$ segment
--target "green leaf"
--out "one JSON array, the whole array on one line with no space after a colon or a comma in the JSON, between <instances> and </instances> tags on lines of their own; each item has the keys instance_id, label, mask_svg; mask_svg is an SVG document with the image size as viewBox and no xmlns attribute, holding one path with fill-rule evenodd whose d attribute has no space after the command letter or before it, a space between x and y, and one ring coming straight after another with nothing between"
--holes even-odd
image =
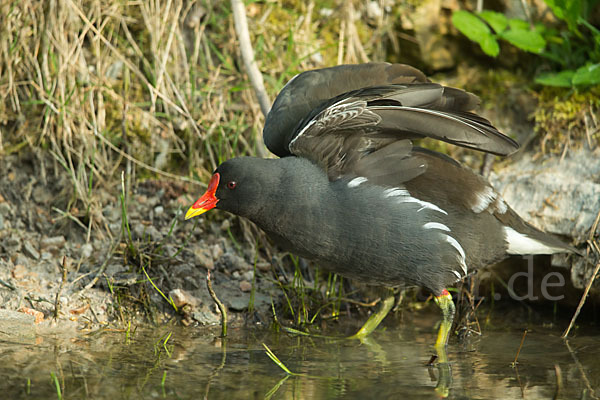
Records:
<instances>
[{"instance_id":1,"label":"green leaf","mask_svg":"<svg viewBox=\"0 0 600 400\"><path fill-rule=\"evenodd\" d=\"M572 79L573 85L593 85L600 84L600 63L592 64L578 68Z\"/></svg>"},{"instance_id":2,"label":"green leaf","mask_svg":"<svg viewBox=\"0 0 600 400\"><path fill-rule=\"evenodd\" d=\"M488 26L480 19L475 15L467 11L459 10L452 14L452 21L457 29L471 40L477 42L480 40L482 35L490 35L491 32Z\"/></svg>"},{"instance_id":3,"label":"green leaf","mask_svg":"<svg viewBox=\"0 0 600 400\"><path fill-rule=\"evenodd\" d=\"M510 29L523 30L528 30L531 28L530 27L529 23L523 20L519 19L509 19L508 22Z\"/></svg>"},{"instance_id":4,"label":"green leaf","mask_svg":"<svg viewBox=\"0 0 600 400\"><path fill-rule=\"evenodd\" d=\"M504 31L508 26L508 20L504 14L487 10L485 10L479 13L479 15L482 18L489 24L496 33L500 33Z\"/></svg>"},{"instance_id":5,"label":"green leaf","mask_svg":"<svg viewBox=\"0 0 600 400\"><path fill-rule=\"evenodd\" d=\"M498 42L494 36L490 34L491 35L485 35L479 43L482 50L488 55L494 57L498 56L500 49Z\"/></svg>"},{"instance_id":6,"label":"green leaf","mask_svg":"<svg viewBox=\"0 0 600 400\"><path fill-rule=\"evenodd\" d=\"M572 79L576 71L570 70L565 70L557 73L552 73L540 74L535 78L535 82L546 86L565 87L572 87Z\"/></svg>"},{"instance_id":7,"label":"green leaf","mask_svg":"<svg viewBox=\"0 0 600 400\"><path fill-rule=\"evenodd\" d=\"M545 2L551 9L557 18L564 20L569 25L569 30L576 31L578 20L582 13L583 7L582 0L544 0Z\"/></svg>"},{"instance_id":8,"label":"green leaf","mask_svg":"<svg viewBox=\"0 0 600 400\"><path fill-rule=\"evenodd\" d=\"M497 56L499 50L497 42L488 25L474 14L463 10L460 10L453 13L452 18L453 23L457 29L471 40L477 42L485 53L491 56Z\"/></svg>"},{"instance_id":9,"label":"green leaf","mask_svg":"<svg viewBox=\"0 0 600 400\"><path fill-rule=\"evenodd\" d=\"M534 53L541 53L544 49L546 45L546 41L538 32L531 30L527 25L526 29L515 28L511 27L511 29L501 34L500 37L522 50Z\"/></svg>"}]
</instances>

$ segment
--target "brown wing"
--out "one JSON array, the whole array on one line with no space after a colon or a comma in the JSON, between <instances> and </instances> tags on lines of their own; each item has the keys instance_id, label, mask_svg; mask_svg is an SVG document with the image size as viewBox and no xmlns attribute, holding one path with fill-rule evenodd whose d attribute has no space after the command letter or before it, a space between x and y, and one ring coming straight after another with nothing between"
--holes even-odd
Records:
<instances>
[{"instance_id":1,"label":"brown wing","mask_svg":"<svg viewBox=\"0 0 600 400\"><path fill-rule=\"evenodd\" d=\"M365 88L340 95L316 108L299 123L289 143L289 150L292 154L310 159L326 170L331 179L344 175L357 173L361 159L367 156L372 159L369 163L373 168L377 164L378 150L389 147L392 142L428 137L465 147L501 155L510 154L518 148L518 144L501 133L486 120L470 111L478 104L478 98L470 93L432 83L418 83L407 85L398 84ZM408 149L408 153L392 154L390 150L386 150L388 160L385 167L390 168L390 158L406 163L410 148L406 143L398 147ZM398 167L391 169L398 172Z\"/></svg>"},{"instance_id":2,"label":"brown wing","mask_svg":"<svg viewBox=\"0 0 600 400\"><path fill-rule=\"evenodd\" d=\"M271 152L281 157L291 154L289 150L289 143L295 135L298 124L323 103L342 94L366 87L393 84L402 84L424 82L428 82L426 76L420 71L408 65L383 63L367 63L356 65L344 65L303 72L289 81L276 98L271 110L267 116L263 133L265 143Z\"/></svg>"}]
</instances>

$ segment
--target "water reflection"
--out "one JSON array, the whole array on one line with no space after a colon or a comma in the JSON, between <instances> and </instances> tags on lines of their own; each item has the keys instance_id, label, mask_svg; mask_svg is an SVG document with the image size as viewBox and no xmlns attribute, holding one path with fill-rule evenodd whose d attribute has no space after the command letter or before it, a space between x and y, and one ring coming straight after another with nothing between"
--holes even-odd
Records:
<instances>
[{"instance_id":1,"label":"water reflection","mask_svg":"<svg viewBox=\"0 0 600 400\"><path fill-rule=\"evenodd\" d=\"M93 398L98 399L171 398L247 399L252 398L297 399L400 398L439 398L435 388L439 384L440 368L427 366L436 336L430 320L391 326L362 341L341 341L291 336L262 329L239 328L232 330L227 342L217 339L218 329L210 330L173 327L130 334L106 331L72 337L42 335L28 343L0 342L0 364L1 386L4 398L57 398L57 386L65 399ZM511 367L522 336L522 330L503 327L502 330L486 329L482 337L460 345L453 339L448 350L452 379L448 389L448 398L548 399L597 398L600 381L600 347L595 337L582 335L565 342L560 339L560 331L538 328L529 331L519 357L519 364ZM266 356L264 344L297 376L289 376Z\"/></svg>"}]
</instances>

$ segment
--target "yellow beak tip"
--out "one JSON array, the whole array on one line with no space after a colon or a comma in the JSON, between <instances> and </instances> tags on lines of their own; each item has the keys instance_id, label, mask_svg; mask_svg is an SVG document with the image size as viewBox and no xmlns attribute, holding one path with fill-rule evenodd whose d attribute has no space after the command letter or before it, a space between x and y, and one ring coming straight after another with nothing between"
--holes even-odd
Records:
<instances>
[{"instance_id":1,"label":"yellow beak tip","mask_svg":"<svg viewBox=\"0 0 600 400\"><path fill-rule=\"evenodd\" d=\"M186 213L185 218L185 220L187 220L199 215L200 215L207 211L206 209L201 208L195 209L191 207L190 207Z\"/></svg>"}]
</instances>

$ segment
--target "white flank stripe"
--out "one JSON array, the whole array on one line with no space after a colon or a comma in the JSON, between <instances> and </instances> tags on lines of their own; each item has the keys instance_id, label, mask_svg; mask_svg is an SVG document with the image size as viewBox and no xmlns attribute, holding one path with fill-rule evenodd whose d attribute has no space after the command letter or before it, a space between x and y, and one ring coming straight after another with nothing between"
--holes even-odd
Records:
<instances>
[{"instance_id":1,"label":"white flank stripe","mask_svg":"<svg viewBox=\"0 0 600 400\"><path fill-rule=\"evenodd\" d=\"M496 201L496 207L497 211L499 214L503 214L506 213L507 209L507 205L505 201L500 197L498 197Z\"/></svg>"},{"instance_id":2,"label":"white flank stripe","mask_svg":"<svg viewBox=\"0 0 600 400\"><path fill-rule=\"evenodd\" d=\"M369 180L365 177L357 177L353 179L346 185L350 188L352 188L356 187L365 182Z\"/></svg>"},{"instance_id":3,"label":"white flank stripe","mask_svg":"<svg viewBox=\"0 0 600 400\"><path fill-rule=\"evenodd\" d=\"M531 238L524 234L520 233L509 227L504 226L504 231L508 245L507 254L551 254L565 252L565 248L558 248L549 246L541 242Z\"/></svg>"},{"instance_id":4,"label":"white flank stripe","mask_svg":"<svg viewBox=\"0 0 600 400\"><path fill-rule=\"evenodd\" d=\"M476 197L476 203L472 206L472 210L476 213L480 213L488 208L491 203L496 199L497 195L492 188L488 186L489 187L485 187L483 191L475 193Z\"/></svg>"},{"instance_id":5,"label":"white flank stripe","mask_svg":"<svg viewBox=\"0 0 600 400\"><path fill-rule=\"evenodd\" d=\"M446 241L451 245L458 251L460 255L461 267L467 276L466 256L464 251L462 247L457 240L452 237L448 235L444 235L446 236Z\"/></svg>"},{"instance_id":6,"label":"white flank stripe","mask_svg":"<svg viewBox=\"0 0 600 400\"><path fill-rule=\"evenodd\" d=\"M408 191L404 189L396 188L389 188L391 189L386 189L384 192L384 197L404 196L408 196L410 195Z\"/></svg>"},{"instance_id":7,"label":"white flank stripe","mask_svg":"<svg viewBox=\"0 0 600 400\"><path fill-rule=\"evenodd\" d=\"M440 212L446 215L449 215L445 211L433 204L425 201L420 200L410 196L406 196L406 197L401 198L397 201L400 203L416 203L422 206L417 212L419 212L423 210L424 209L429 209Z\"/></svg>"},{"instance_id":8,"label":"white flank stripe","mask_svg":"<svg viewBox=\"0 0 600 400\"><path fill-rule=\"evenodd\" d=\"M424 230L425 229L437 229L450 232L451 230L450 228L443 224L435 222L430 222L423 225Z\"/></svg>"},{"instance_id":9,"label":"white flank stripe","mask_svg":"<svg viewBox=\"0 0 600 400\"><path fill-rule=\"evenodd\" d=\"M459 280L463 278L462 277L457 271L453 270L452 272L456 275Z\"/></svg>"}]
</instances>

